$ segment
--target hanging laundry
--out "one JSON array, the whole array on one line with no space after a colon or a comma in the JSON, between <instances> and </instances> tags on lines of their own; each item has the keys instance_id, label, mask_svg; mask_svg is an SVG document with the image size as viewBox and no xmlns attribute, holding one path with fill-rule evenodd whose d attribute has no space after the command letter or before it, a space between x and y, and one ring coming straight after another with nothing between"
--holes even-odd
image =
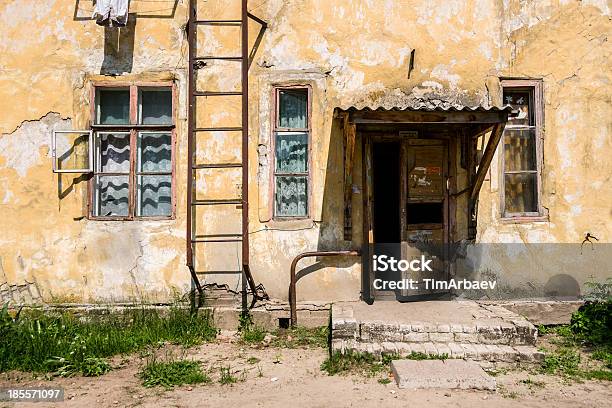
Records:
<instances>
[{"instance_id":1,"label":"hanging laundry","mask_svg":"<svg viewBox=\"0 0 612 408\"><path fill-rule=\"evenodd\" d=\"M125 27L127 23L128 18L129 0L96 0L94 12L92 17L96 19L96 23L101 26L118 27Z\"/></svg>"}]
</instances>

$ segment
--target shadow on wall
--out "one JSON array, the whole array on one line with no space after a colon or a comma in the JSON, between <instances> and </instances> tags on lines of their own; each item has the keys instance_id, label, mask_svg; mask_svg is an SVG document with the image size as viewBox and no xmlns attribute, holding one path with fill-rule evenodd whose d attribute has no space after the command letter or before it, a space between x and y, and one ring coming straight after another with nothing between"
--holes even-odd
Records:
<instances>
[{"instance_id":1,"label":"shadow on wall","mask_svg":"<svg viewBox=\"0 0 612 408\"><path fill-rule=\"evenodd\" d=\"M576 279L567 274L559 274L551 277L545 285L544 288L544 292L546 296L557 298L561 298L576 299L580 297L581 293L580 286Z\"/></svg>"},{"instance_id":2,"label":"shadow on wall","mask_svg":"<svg viewBox=\"0 0 612 408\"><path fill-rule=\"evenodd\" d=\"M322 139L329 140L329 148L324 175L321 217L318 221L319 225L319 234L316 245L316 251L332 251L356 249L360 249L362 243L344 240L344 146L342 129L340 125L341 121L333 118L330 134ZM348 270L362 259L358 257L351 256L347 257L317 257L315 263L298 270L296 276L298 281L306 276L326 268L335 268ZM353 180L361 180L360 166L356 166L353 175ZM360 216L360 205L353 209L353 219ZM359 157L359 144L357 143L355 157ZM359 160L355 159L356 165ZM355 297L359 296L356 291ZM359 229L357 236L361 233Z\"/></svg>"},{"instance_id":3,"label":"shadow on wall","mask_svg":"<svg viewBox=\"0 0 612 408\"><path fill-rule=\"evenodd\" d=\"M64 187L64 180L62 173L58 173L57 190L58 198L61 200L67 197L74 189L77 184L88 181L92 175L86 173L76 177L68 175L66 178L70 180L70 184L66 187ZM62 168L61 164L73 158L74 156L87 150L88 139L88 135L82 135L76 139L70 149L62 154L58 158L58 165Z\"/></svg>"},{"instance_id":4,"label":"shadow on wall","mask_svg":"<svg viewBox=\"0 0 612 408\"><path fill-rule=\"evenodd\" d=\"M107 75L118 75L131 72L133 64L134 40L135 35L136 13L130 13L126 27L119 28L115 27L104 27L104 59L100 70L100 74Z\"/></svg>"}]
</instances>

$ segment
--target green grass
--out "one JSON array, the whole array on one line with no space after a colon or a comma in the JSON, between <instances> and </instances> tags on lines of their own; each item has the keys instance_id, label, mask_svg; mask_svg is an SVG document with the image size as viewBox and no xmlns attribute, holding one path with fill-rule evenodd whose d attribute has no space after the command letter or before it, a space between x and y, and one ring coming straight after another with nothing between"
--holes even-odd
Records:
<instances>
[{"instance_id":1,"label":"green grass","mask_svg":"<svg viewBox=\"0 0 612 408\"><path fill-rule=\"evenodd\" d=\"M208 383L212 381L202 370L199 363L195 361L183 360L158 361L154 358L147 362L147 363L139 373L139 377L142 381L143 386L148 387L162 386L167 389L185 384L191 384Z\"/></svg>"},{"instance_id":2,"label":"green grass","mask_svg":"<svg viewBox=\"0 0 612 408\"><path fill-rule=\"evenodd\" d=\"M608 346L606 347L601 347L595 350L592 354L592 358L596 360L601 361L603 362L606 368L611 369L612 369L612 347Z\"/></svg>"},{"instance_id":3,"label":"green grass","mask_svg":"<svg viewBox=\"0 0 612 408\"><path fill-rule=\"evenodd\" d=\"M387 369L388 364L372 354L367 353L347 352L343 354L339 352L336 352L326 359L321 365L321 369L331 375L353 372L363 374L369 377L373 376Z\"/></svg>"},{"instance_id":4,"label":"green grass","mask_svg":"<svg viewBox=\"0 0 612 408\"><path fill-rule=\"evenodd\" d=\"M259 343L263 341L266 335L266 331L262 328L256 326L252 326L251 328L245 329L241 331L241 338L244 343Z\"/></svg>"},{"instance_id":5,"label":"green grass","mask_svg":"<svg viewBox=\"0 0 612 408\"><path fill-rule=\"evenodd\" d=\"M230 366L226 367L220 367L220 376L219 383L223 385L227 385L236 383L238 380L236 377L231 374L231 370Z\"/></svg>"},{"instance_id":6,"label":"green grass","mask_svg":"<svg viewBox=\"0 0 612 408\"><path fill-rule=\"evenodd\" d=\"M583 377L590 380L596 379L594 380L608 381L612 381L612 371L608 370L589 370L591 371L587 371L583 372Z\"/></svg>"},{"instance_id":7,"label":"green grass","mask_svg":"<svg viewBox=\"0 0 612 408\"><path fill-rule=\"evenodd\" d=\"M315 347L326 348L328 340L328 327L326 326L311 328L302 327L298 326L293 328L285 329L280 329L274 333L275 337L270 344L276 347L288 348L311 347Z\"/></svg>"},{"instance_id":8,"label":"green grass","mask_svg":"<svg viewBox=\"0 0 612 408\"><path fill-rule=\"evenodd\" d=\"M441 354L427 354L419 352L415 352L413 351L408 355L404 357L402 357L403 359L418 360L446 360L450 358L447 353Z\"/></svg>"},{"instance_id":9,"label":"green grass","mask_svg":"<svg viewBox=\"0 0 612 408\"><path fill-rule=\"evenodd\" d=\"M576 376L579 372L579 366L581 358L577 351L572 348L564 347L551 352L546 353L544 360L541 367L542 372L548 374L558 374L570 377Z\"/></svg>"},{"instance_id":10,"label":"green grass","mask_svg":"<svg viewBox=\"0 0 612 408\"><path fill-rule=\"evenodd\" d=\"M40 312L21 313L18 318L12 318L4 308L0 313L0 372L15 370L38 372L49 372L59 375L67 376L79 374L96 376L103 374L110 369L107 358L115 355L128 353L140 350L152 345L160 345L167 342L188 347L213 339L217 336L210 316L204 313L192 314L188 309L173 307L166 313L144 308L121 313L110 313L85 319L81 319L69 313L59 314L44 314Z\"/></svg>"},{"instance_id":11,"label":"green grass","mask_svg":"<svg viewBox=\"0 0 612 408\"><path fill-rule=\"evenodd\" d=\"M401 359L424 360L445 360L449 358L447 354L438 355L415 352L405 356L397 354L384 354L380 357L367 353L349 352L344 353L336 352L329 357L321 364L321 369L331 375L353 372L354 373L363 374L369 377L374 376L384 371L388 372L391 361Z\"/></svg>"},{"instance_id":12,"label":"green grass","mask_svg":"<svg viewBox=\"0 0 612 408\"><path fill-rule=\"evenodd\" d=\"M247 343L259 343L263 341L266 335L266 331L262 328L254 324L251 313L242 313L239 318L239 325L238 329L241 334L241 338L242 342Z\"/></svg>"}]
</instances>

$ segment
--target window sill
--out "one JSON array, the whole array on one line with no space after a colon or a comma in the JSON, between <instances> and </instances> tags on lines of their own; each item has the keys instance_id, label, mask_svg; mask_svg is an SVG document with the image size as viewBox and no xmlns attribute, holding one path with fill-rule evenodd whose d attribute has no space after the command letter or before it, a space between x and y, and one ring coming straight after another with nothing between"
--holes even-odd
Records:
<instances>
[{"instance_id":1,"label":"window sill","mask_svg":"<svg viewBox=\"0 0 612 408\"><path fill-rule=\"evenodd\" d=\"M274 229L280 229L288 231L297 231L307 229L314 228L315 224L314 220L311 218L274 218L266 223L265 222L266 228L273 230Z\"/></svg>"},{"instance_id":2,"label":"window sill","mask_svg":"<svg viewBox=\"0 0 612 408\"><path fill-rule=\"evenodd\" d=\"M91 221L117 221L132 222L136 221L136 222L159 221L171 221L176 219L176 216L162 217L131 217L133 218L127 217L98 217L90 216L86 218Z\"/></svg>"},{"instance_id":3,"label":"window sill","mask_svg":"<svg viewBox=\"0 0 612 408\"><path fill-rule=\"evenodd\" d=\"M518 216L514 217L504 217L500 218L500 222L506 224L517 224L530 223L539 222L543 223L545 222L549 222L548 216Z\"/></svg>"}]
</instances>

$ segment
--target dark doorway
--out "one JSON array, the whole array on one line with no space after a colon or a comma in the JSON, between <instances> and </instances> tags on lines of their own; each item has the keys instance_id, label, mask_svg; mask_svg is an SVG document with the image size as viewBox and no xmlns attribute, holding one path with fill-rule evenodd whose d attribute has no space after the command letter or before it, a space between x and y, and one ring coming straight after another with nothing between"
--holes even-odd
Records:
<instances>
[{"instance_id":1,"label":"dark doorway","mask_svg":"<svg viewBox=\"0 0 612 408\"><path fill-rule=\"evenodd\" d=\"M400 158L401 146L399 142L381 142L373 144L373 195L374 199L373 212L373 220L374 242L379 243L400 243Z\"/></svg>"}]
</instances>

